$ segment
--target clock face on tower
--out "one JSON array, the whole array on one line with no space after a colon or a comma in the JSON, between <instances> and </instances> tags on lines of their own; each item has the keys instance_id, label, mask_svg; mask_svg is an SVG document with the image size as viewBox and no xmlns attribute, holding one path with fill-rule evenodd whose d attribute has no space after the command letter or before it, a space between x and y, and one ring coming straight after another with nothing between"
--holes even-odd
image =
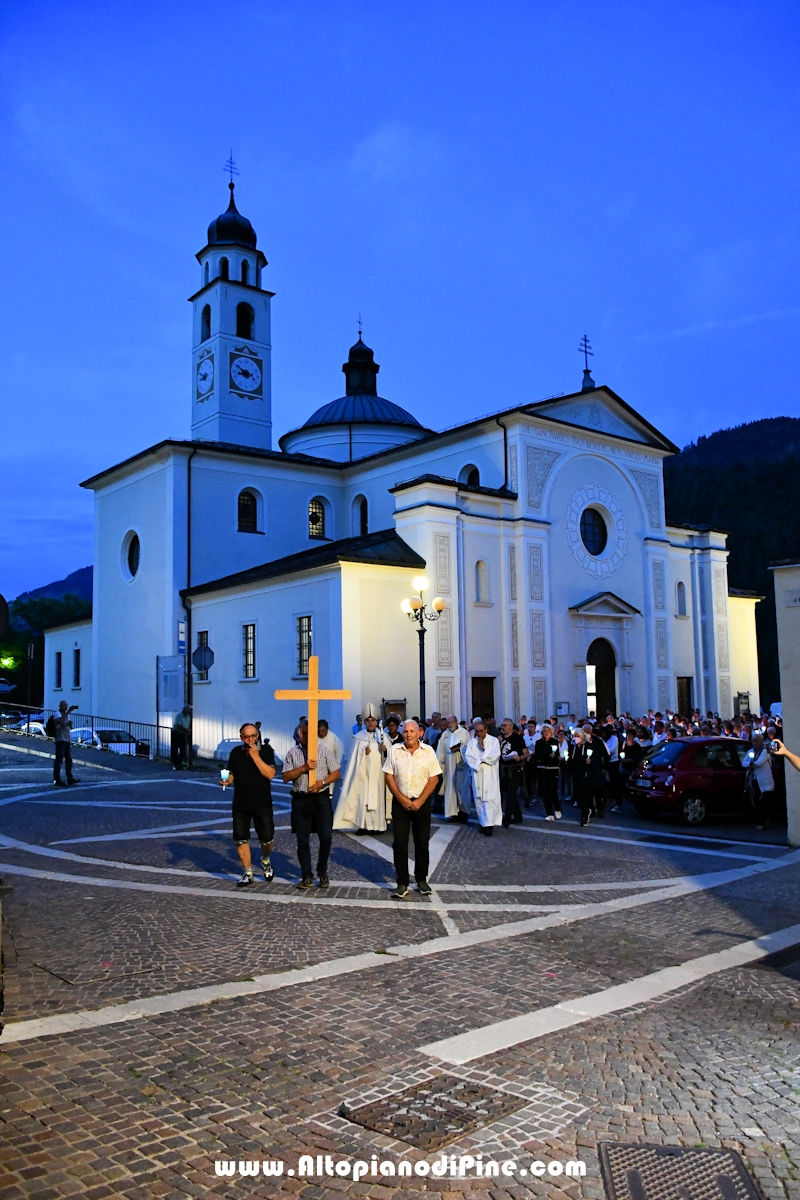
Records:
<instances>
[{"instance_id":1,"label":"clock face on tower","mask_svg":"<svg viewBox=\"0 0 800 1200\"><path fill-rule=\"evenodd\" d=\"M198 399L205 399L208 395L213 387L214 377L214 371L213 356L208 356L197 364L196 373L196 386Z\"/></svg>"},{"instance_id":2,"label":"clock face on tower","mask_svg":"<svg viewBox=\"0 0 800 1200\"><path fill-rule=\"evenodd\" d=\"M231 381L231 386L241 391L252 394L260 394L262 380L261 361L253 357L238 355L231 355L230 371Z\"/></svg>"}]
</instances>

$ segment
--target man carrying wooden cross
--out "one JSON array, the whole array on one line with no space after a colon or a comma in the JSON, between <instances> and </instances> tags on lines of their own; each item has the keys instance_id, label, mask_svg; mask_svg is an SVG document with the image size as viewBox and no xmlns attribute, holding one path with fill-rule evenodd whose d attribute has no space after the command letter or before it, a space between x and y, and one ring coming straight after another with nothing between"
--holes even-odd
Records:
<instances>
[{"instance_id":1,"label":"man carrying wooden cross","mask_svg":"<svg viewBox=\"0 0 800 1200\"><path fill-rule=\"evenodd\" d=\"M340 776L340 769L333 755L322 742L318 742L315 760L308 756L309 725L303 722L296 731L300 742L288 751L284 761L283 781L292 784L291 801L291 825L297 839L297 850L301 871L300 891L313 888L314 882L311 859L310 838L312 832L316 832L319 839L317 871L320 887L329 887L327 867L332 843L333 813L330 787ZM312 772L316 774L316 782L311 782Z\"/></svg>"},{"instance_id":2,"label":"man carrying wooden cross","mask_svg":"<svg viewBox=\"0 0 800 1200\"><path fill-rule=\"evenodd\" d=\"M277 700L303 699L308 701L308 720L299 726L297 732L298 744L291 748L284 759L283 781L292 784L292 803L291 826L297 838L297 848L301 871L300 891L313 888L314 882L311 862L310 835L316 831L319 839L318 874L320 887L329 887L327 869L332 840L333 813L330 787L340 776L339 764L325 744L318 740L318 703L320 699L351 699L351 693L344 689L322 691L318 684L318 656L310 656L308 666L308 687L307 691L279 690L274 693Z\"/></svg>"}]
</instances>

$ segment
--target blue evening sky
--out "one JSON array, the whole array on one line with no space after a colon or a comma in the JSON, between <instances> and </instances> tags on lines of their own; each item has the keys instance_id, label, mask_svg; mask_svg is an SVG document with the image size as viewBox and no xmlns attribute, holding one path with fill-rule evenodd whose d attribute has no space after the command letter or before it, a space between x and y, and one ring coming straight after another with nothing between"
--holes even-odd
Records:
<instances>
[{"instance_id":1,"label":"blue evening sky","mask_svg":"<svg viewBox=\"0 0 800 1200\"><path fill-rule=\"evenodd\" d=\"M593 372L681 446L703 433L770 414L800 415L797 393L800 11L796 3L573 0L400 3L393 0L198 0L30 1L5 7L0 42L2 182L2 439L0 443L0 591L10 597L92 562L92 499L78 481L167 436L190 435L190 296L199 282L194 254L229 197L222 168L231 148L240 169L236 196L270 262L264 283L273 290L274 431L277 436L344 391L340 368L363 315L365 339L381 364L380 392L436 428L580 386L579 338L586 331L595 347Z\"/></svg>"}]
</instances>

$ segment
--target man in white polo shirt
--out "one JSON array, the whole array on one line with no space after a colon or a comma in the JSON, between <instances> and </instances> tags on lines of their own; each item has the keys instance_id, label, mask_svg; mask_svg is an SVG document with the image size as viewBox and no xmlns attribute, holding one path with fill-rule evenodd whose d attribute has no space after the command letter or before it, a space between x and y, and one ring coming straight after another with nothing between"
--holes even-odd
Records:
<instances>
[{"instance_id":1,"label":"man in white polo shirt","mask_svg":"<svg viewBox=\"0 0 800 1200\"><path fill-rule=\"evenodd\" d=\"M403 728L403 743L391 746L383 767L387 784L392 794L393 851L397 882L392 898L400 900L408 896L409 883L408 858L409 833L413 832L415 855L415 877L418 891L423 895L430 895L431 889L427 881L429 865L429 845L431 821L431 795L435 791L441 775L441 769L435 750L420 741L422 731L416 721L410 719L405 721Z\"/></svg>"}]
</instances>

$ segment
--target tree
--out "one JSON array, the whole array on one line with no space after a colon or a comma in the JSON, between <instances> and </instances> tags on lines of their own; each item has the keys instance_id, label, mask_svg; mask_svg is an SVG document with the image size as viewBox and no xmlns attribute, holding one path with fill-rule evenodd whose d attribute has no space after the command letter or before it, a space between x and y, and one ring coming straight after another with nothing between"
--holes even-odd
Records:
<instances>
[{"instance_id":1,"label":"tree","mask_svg":"<svg viewBox=\"0 0 800 1200\"><path fill-rule=\"evenodd\" d=\"M43 702L44 672L44 631L51 627L91 617L91 601L71 593L60 598L40 597L13 601L10 606L10 621L8 630L0 640L0 676L15 685L15 690L8 697L19 703L25 703L27 699L28 671L28 645L33 644L33 657L31 667L31 702L37 706Z\"/></svg>"}]
</instances>

